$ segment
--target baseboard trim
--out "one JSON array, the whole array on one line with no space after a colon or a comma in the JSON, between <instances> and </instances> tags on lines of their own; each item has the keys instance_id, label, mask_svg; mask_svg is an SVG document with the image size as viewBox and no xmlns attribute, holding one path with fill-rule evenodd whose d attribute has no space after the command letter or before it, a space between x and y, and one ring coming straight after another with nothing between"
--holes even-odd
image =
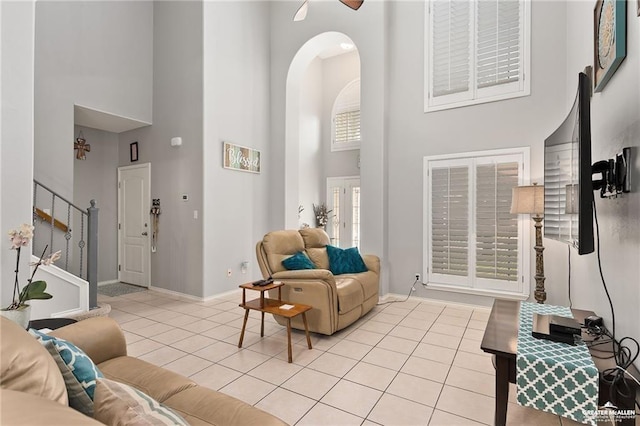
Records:
<instances>
[{"instance_id":1,"label":"baseboard trim","mask_svg":"<svg viewBox=\"0 0 640 426\"><path fill-rule=\"evenodd\" d=\"M204 297L200 297L187 294L179 292L158 287L150 286L149 289L150 290L165 294L184 299L202 302L207 302L233 295L237 294L240 290L232 290L222 293L211 296Z\"/></svg>"},{"instance_id":2,"label":"baseboard trim","mask_svg":"<svg viewBox=\"0 0 640 426\"><path fill-rule=\"evenodd\" d=\"M480 309L490 313L491 307L481 305L471 304L459 302L450 301L446 301L424 297L416 296L410 296L408 300L406 295L391 293L387 293L383 298L379 298L382 303L391 301L390 298L399 302L407 301L424 302L434 304L442 306L448 305L459 306L465 308Z\"/></svg>"},{"instance_id":3,"label":"baseboard trim","mask_svg":"<svg viewBox=\"0 0 640 426\"><path fill-rule=\"evenodd\" d=\"M195 296L179 292L158 287L152 286L150 286L149 289L150 290L165 294L184 299L196 301L203 301L202 297Z\"/></svg>"},{"instance_id":4,"label":"baseboard trim","mask_svg":"<svg viewBox=\"0 0 640 426\"><path fill-rule=\"evenodd\" d=\"M101 286L118 283L121 281L117 280L108 280L106 281L102 281L98 282L97 286L99 287Z\"/></svg>"},{"instance_id":5,"label":"baseboard trim","mask_svg":"<svg viewBox=\"0 0 640 426\"><path fill-rule=\"evenodd\" d=\"M226 292L217 294L212 296L210 296L203 298L203 301L206 302L234 295L239 294L240 290L238 289L233 289L235 290L230 290Z\"/></svg>"}]
</instances>

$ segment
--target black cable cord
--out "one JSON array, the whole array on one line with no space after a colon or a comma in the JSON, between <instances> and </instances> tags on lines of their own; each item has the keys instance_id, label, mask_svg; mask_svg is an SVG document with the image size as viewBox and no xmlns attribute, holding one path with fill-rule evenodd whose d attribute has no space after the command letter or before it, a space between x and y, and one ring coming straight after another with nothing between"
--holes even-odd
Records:
<instances>
[{"instance_id":1,"label":"black cable cord","mask_svg":"<svg viewBox=\"0 0 640 426\"><path fill-rule=\"evenodd\" d=\"M569 308L572 308L571 289L571 246L569 245L567 246L568 250L568 288Z\"/></svg>"},{"instance_id":2,"label":"black cable cord","mask_svg":"<svg viewBox=\"0 0 640 426\"><path fill-rule=\"evenodd\" d=\"M407 296L404 300L395 300L384 302L379 303L376 305L383 305L393 303L402 302L406 302L409 298L412 292L414 291L415 285L419 280L417 278L412 285Z\"/></svg>"},{"instance_id":3,"label":"black cable cord","mask_svg":"<svg viewBox=\"0 0 640 426\"><path fill-rule=\"evenodd\" d=\"M612 329L610 334L605 328L603 334L609 337L612 344L612 356L606 358L615 358L616 366L617 367L605 370L601 374L601 380L609 385L609 396L611 401L616 400L616 394L625 398L633 398L639 409L640 405L635 397L636 393L635 387L630 385L624 378L627 368L633 364L640 354L640 343L636 340L630 337L625 337L618 341L615 340L615 333L616 329L614 308L606 283L603 272L600 250L600 236L595 197L592 197L593 210L596 230L597 250L597 258L599 271L602 283L610 306L612 318ZM626 340L635 344L635 355L629 347L622 345Z\"/></svg>"},{"instance_id":4,"label":"black cable cord","mask_svg":"<svg viewBox=\"0 0 640 426\"><path fill-rule=\"evenodd\" d=\"M613 304L604 278L602 266L601 262L600 245L600 238L599 225L597 216L597 212L595 199L596 198L592 197L593 210L596 228L597 250L597 258L600 276L610 307L612 316L612 337L615 341L615 333L616 329L615 322L615 316Z\"/></svg>"}]
</instances>

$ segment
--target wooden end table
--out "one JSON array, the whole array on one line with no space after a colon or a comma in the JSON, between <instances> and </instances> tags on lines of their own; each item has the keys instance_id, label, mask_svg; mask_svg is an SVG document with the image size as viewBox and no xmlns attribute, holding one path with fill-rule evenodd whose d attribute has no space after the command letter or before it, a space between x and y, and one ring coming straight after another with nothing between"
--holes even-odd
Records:
<instances>
[{"instance_id":1,"label":"wooden end table","mask_svg":"<svg viewBox=\"0 0 640 426\"><path fill-rule=\"evenodd\" d=\"M261 312L261 337L264 337L264 319L265 313L281 316L287 319L288 355L288 362L292 363L291 324L291 319L301 314L303 320L307 342L308 349L312 349L306 316L306 312L313 307L301 304L286 303L281 300L281 288L284 284L281 282L274 282L264 286L259 286L248 283L239 286L242 290L242 302L239 306L245 309L244 320L238 346L241 349L243 341L245 330L250 310L255 310ZM260 297L250 301L246 302L246 289L260 291ZM278 299L270 299L264 297L265 291L278 288ZM284 309L289 305L290 309Z\"/></svg>"},{"instance_id":2,"label":"wooden end table","mask_svg":"<svg viewBox=\"0 0 640 426\"><path fill-rule=\"evenodd\" d=\"M516 364L517 342L519 327L520 303L516 301L495 299L480 348L485 352L495 355L495 365L496 369L495 382L495 410L494 425L499 426L506 426L509 389L509 383L516 383ZM602 358L603 354L598 352L612 350L612 345L589 349L595 365L601 373L606 369L615 368L615 361L610 357ZM636 392L629 396L615 395L613 402L620 409L634 409L634 396L640 393L640 386L636 387L635 383L630 379L624 378L627 385ZM599 404L603 404L609 400L609 392L608 385L603 382L601 377L600 383ZM595 313L594 312L571 308L574 319L580 323L584 323L584 318ZM640 378L640 373L633 365L628 368L629 373L635 377ZM622 419L621 426L635 425L635 419ZM585 342L593 339L583 331L582 338Z\"/></svg>"}]
</instances>

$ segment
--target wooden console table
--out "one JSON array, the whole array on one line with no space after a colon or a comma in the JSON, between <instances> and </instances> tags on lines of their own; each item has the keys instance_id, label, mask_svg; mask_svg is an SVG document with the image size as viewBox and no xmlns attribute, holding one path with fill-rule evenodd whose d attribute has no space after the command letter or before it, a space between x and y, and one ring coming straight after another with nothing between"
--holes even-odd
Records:
<instances>
[{"instance_id":1,"label":"wooden console table","mask_svg":"<svg viewBox=\"0 0 640 426\"><path fill-rule=\"evenodd\" d=\"M520 312L520 302L495 299L480 348L486 352L495 355L495 410L494 425L499 426L506 425L509 389L509 383L516 383L516 359ZM595 364L600 372L615 367L615 360L597 358L593 353L598 353L602 357L602 351L607 351L612 345L607 346L599 346L598 350L590 349ZM633 397L626 399L622 398L616 401L611 401L621 409L635 409ZM599 403L602 405L609 400L609 390L600 380ZM584 318L595 313L588 311L572 309L574 319L580 323L584 323ZM640 378L639 371L632 366L628 370L635 378ZM635 419L622 420L622 425L635 425ZM640 390L632 380L628 379L628 384L639 392ZM585 342L592 340L591 336L583 333L582 337Z\"/></svg>"},{"instance_id":2,"label":"wooden console table","mask_svg":"<svg viewBox=\"0 0 640 426\"><path fill-rule=\"evenodd\" d=\"M244 319L238 347L242 347L245 330L250 310L255 310L261 312L261 337L264 337L264 319L265 313L281 316L287 319L288 355L288 362L292 363L291 324L291 319L298 315L302 315L304 325L308 348L312 349L306 316L306 312L313 307L301 304L286 303L281 300L281 288L284 284L280 282L275 282L271 284L263 286L256 286L251 283L243 284L239 286L242 290L242 302L239 306L245 309ZM260 291L260 297L250 301L246 301L246 289ZM273 299L265 298L265 291L278 288L278 299ZM292 306L288 309L282 309L287 305Z\"/></svg>"}]
</instances>

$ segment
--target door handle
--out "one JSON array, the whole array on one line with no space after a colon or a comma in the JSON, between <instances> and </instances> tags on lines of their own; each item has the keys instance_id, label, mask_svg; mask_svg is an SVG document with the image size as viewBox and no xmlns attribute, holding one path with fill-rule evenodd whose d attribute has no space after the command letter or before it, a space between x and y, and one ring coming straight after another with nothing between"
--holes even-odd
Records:
<instances>
[{"instance_id":1,"label":"door handle","mask_svg":"<svg viewBox=\"0 0 640 426\"><path fill-rule=\"evenodd\" d=\"M143 236L147 236L148 234L146 231L142 233Z\"/></svg>"}]
</instances>

